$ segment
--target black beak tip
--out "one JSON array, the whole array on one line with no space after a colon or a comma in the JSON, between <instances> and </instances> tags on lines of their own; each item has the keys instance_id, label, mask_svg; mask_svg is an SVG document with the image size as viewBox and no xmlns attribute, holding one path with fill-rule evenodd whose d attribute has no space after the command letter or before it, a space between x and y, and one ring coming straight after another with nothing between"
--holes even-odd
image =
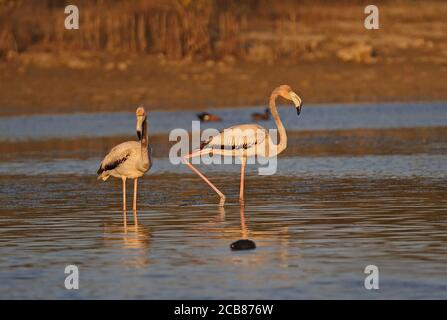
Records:
<instances>
[{"instance_id":1,"label":"black beak tip","mask_svg":"<svg viewBox=\"0 0 447 320\"><path fill-rule=\"evenodd\" d=\"M141 132L139 131L137 131L137 136L140 141L141 139Z\"/></svg>"},{"instance_id":2,"label":"black beak tip","mask_svg":"<svg viewBox=\"0 0 447 320\"><path fill-rule=\"evenodd\" d=\"M299 116L301 111L301 107L297 107L299 108L296 108L297 114Z\"/></svg>"}]
</instances>

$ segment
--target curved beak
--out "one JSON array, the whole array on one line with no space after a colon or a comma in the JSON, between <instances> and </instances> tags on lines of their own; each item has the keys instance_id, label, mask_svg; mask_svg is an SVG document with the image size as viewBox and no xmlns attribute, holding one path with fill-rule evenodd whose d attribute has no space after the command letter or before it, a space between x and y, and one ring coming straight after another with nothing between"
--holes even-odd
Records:
<instances>
[{"instance_id":1,"label":"curved beak","mask_svg":"<svg viewBox=\"0 0 447 320\"><path fill-rule=\"evenodd\" d=\"M289 92L291 99L293 102L295 106L297 111L297 115L299 115L301 111L302 103L302 101L300 97L294 92Z\"/></svg>"},{"instance_id":2,"label":"curved beak","mask_svg":"<svg viewBox=\"0 0 447 320\"><path fill-rule=\"evenodd\" d=\"M136 131L138 139L139 140L141 140L142 136L142 127L144 119L144 117L142 116L137 116Z\"/></svg>"}]
</instances>

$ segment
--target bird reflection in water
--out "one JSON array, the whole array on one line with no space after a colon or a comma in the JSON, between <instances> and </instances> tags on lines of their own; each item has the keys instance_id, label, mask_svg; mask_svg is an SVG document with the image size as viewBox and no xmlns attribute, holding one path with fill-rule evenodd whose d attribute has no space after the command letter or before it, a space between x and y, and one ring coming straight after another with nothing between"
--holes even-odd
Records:
<instances>
[{"instance_id":1,"label":"bird reflection in water","mask_svg":"<svg viewBox=\"0 0 447 320\"><path fill-rule=\"evenodd\" d=\"M254 241L248 239L248 235L249 231L246 224L245 215L245 206L241 204L240 209L240 219L241 235L241 239L234 242L229 247L233 250L248 250L255 249L256 245Z\"/></svg>"},{"instance_id":2,"label":"bird reflection in water","mask_svg":"<svg viewBox=\"0 0 447 320\"><path fill-rule=\"evenodd\" d=\"M104 241L107 245L116 246L123 251L124 256L123 258L124 264L128 266L139 267L143 267L149 265L150 262L148 252L149 254L150 240L150 232L148 228L138 222L137 211L133 211L133 225L127 223L126 213L123 216L123 223L111 222L105 222L103 230L104 234Z\"/></svg>"},{"instance_id":3,"label":"bird reflection in water","mask_svg":"<svg viewBox=\"0 0 447 320\"><path fill-rule=\"evenodd\" d=\"M245 207L240 205L239 213L240 217L240 222L238 227L232 226L225 223L226 218L226 214L224 206L219 206L219 211L218 215L204 224L196 225L194 227L197 231L204 232L208 232L221 234L225 239L233 239L236 237L241 239L231 244L231 250L245 250L257 248L254 242L248 238L250 232L247 226L245 215Z\"/></svg>"},{"instance_id":4,"label":"bird reflection in water","mask_svg":"<svg viewBox=\"0 0 447 320\"><path fill-rule=\"evenodd\" d=\"M219 238L228 239L233 239L241 235L243 238L248 236L248 231L243 210L241 207L240 214L241 219L240 221L240 225L236 227L234 224L228 224L226 220L227 217L225 208L222 206L218 206L218 215L213 215L209 220L204 223L196 223L191 226L193 233L197 232L206 233L210 236L215 235ZM209 208L204 208L208 214L209 212ZM229 217L234 217L233 213L231 212ZM211 210L214 211L214 208Z\"/></svg>"},{"instance_id":5,"label":"bird reflection in water","mask_svg":"<svg viewBox=\"0 0 447 320\"><path fill-rule=\"evenodd\" d=\"M250 265L253 267L256 265L268 264L267 260L273 260L277 266L281 268L298 267L301 257L301 253L296 254L293 256L290 255L289 249L291 245L296 245L301 246L302 242L298 240L296 244L290 244L290 234L288 226L281 226L278 230L277 228L260 231L262 230L251 231L247 224L247 221L245 213L245 206L241 205L239 210L240 216L240 234L241 238L230 245L231 250L235 251L256 249L256 243L248 237L256 237L257 240L267 244L267 246L273 248L273 251L270 251L268 255L262 254L256 254L256 259L251 255ZM278 273L277 276L285 279L288 277L288 273ZM239 259L237 263L242 263Z\"/></svg>"}]
</instances>

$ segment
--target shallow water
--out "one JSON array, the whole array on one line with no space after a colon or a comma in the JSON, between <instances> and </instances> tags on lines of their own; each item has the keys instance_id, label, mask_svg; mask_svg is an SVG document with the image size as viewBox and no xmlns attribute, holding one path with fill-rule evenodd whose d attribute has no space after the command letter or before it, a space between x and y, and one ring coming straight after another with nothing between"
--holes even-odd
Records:
<instances>
[{"instance_id":1,"label":"shallow water","mask_svg":"<svg viewBox=\"0 0 447 320\"><path fill-rule=\"evenodd\" d=\"M246 185L246 206L242 209L237 202L239 170L237 165L199 166L227 196L227 204L223 210L217 206L218 198L185 167L172 165L166 157L155 157L152 171L139 182L139 209L136 217L130 210L125 221L121 209L121 182L112 178L106 182L96 180L95 173L103 150L84 152L82 147L53 156L47 149L26 152L10 150L11 157L0 157L0 298L144 298L153 299L164 298L205 299L209 298L282 299L323 298L395 299L447 299L447 278L446 265L447 229L447 137L425 133L422 140L407 134L407 141L387 151L401 136L394 136L388 142L379 134L369 137L368 145L374 145L373 152L353 154L322 150L338 139L323 143L316 132L310 151L303 157L291 138L289 142L292 152L280 157L276 175L257 176L257 166L249 164ZM369 124L362 122L369 112L368 106L327 109L327 117L338 117L345 127L352 118L351 127L414 127L447 126L444 108L434 104L415 108L411 114L380 119L380 111ZM89 132L89 119L80 128L70 128L60 135L58 126L45 125L46 130L24 134L36 138L77 136L85 130ZM80 273L80 290L64 289L65 265L78 265ZM380 270L380 290L364 289L365 266L373 264ZM258 248L248 251L230 251L230 243L243 238L254 240ZM3 136L5 119L0 120L3 141L17 136L12 131ZM333 119L326 123L325 129L342 126ZM342 139L344 145L354 144L356 140L348 135ZM128 201L131 201L131 183L128 183ZM99 130L100 135L118 134ZM317 116L312 128L319 128ZM77 114L71 121L79 123Z\"/></svg>"},{"instance_id":2,"label":"shallow water","mask_svg":"<svg viewBox=\"0 0 447 320\"><path fill-rule=\"evenodd\" d=\"M435 155L419 154L417 155L386 155L355 157L345 156L319 157L282 157L278 159L276 166L270 164L271 168L276 168L275 174L291 177L317 177L321 176L342 177L358 176L375 178L380 177L391 177L403 178L416 176L421 177L447 178L447 155ZM96 171L102 158L90 158L88 159L62 159L41 161L36 159L10 162L0 162L0 175L65 175L92 176ZM168 158L153 158L153 166L148 175L160 175L172 173L187 174L191 173L190 169L180 164L172 164ZM199 167L202 172L209 174L222 173L238 175L240 169L238 164L215 164L203 165ZM258 168L267 168L267 164L248 163L246 170L247 174L258 174Z\"/></svg>"},{"instance_id":3,"label":"shallow water","mask_svg":"<svg viewBox=\"0 0 447 320\"><path fill-rule=\"evenodd\" d=\"M247 182L247 205L244 211L242 225L240 207L236 204L237 178L219 174L214 180L230 197L224 211L216 206L217 198L194 177L154 176L141 181L140 207L137 226L132 213L128 213L125 228L120 205L120 183L115 180L107 184L96 182L92 177L54 176L38 176L23 178L2 177L2 192L0 266L0 298L286 298L447 298L447 280L445 268L447 189L444 179L418 178L399 178L381 179L310 177L306 178L276 177L250 177ZM69 264L78 265L80 272L80 290L73 292L64 289L64 267ZM364 289L364 267L372 263L380 269L380 291L374 292ZM232 242L247 237L257 243L257 250L233 253L229 247Z\"/></svg>"},{"instance_id":4,"label":"shallow water","mask_svg":"<svg viewBox=\"0 0 447 320\"><path fill-rule=\"evenodd\" d=\"M393 103L391 104L337 105L305 105L299 118L297 118L295 109L290 106L279 107L279 112L285 126L289 130L306 130L372 128L390 128L413 127L444 126L447 122L447 103ZM132 112L125 113L103 113L56 115L21 116L0 118L0 140L17 140L59 138L116 136L134 134L135 118ZM191 120L197 120L195 112L167 112L149 112L149 130L151 134L167 133L176 128L183 128L192 131ZM204 123L200 125L202 129L213 128L220 130L239 123L252 123L250 116L252 112L263 112L264 106L259 108L211 109L209 111L222 117L223 121L219 123ZM274 121L270 120L261 122L264 127L274 128Z\"/></svg>"}]
</instances>

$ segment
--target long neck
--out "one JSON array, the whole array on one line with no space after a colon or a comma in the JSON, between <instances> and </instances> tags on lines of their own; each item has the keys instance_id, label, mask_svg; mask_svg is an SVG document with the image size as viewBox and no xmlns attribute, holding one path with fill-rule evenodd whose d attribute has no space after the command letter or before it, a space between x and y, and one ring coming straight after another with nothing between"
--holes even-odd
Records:
<instances>
[{"instance_id":1,"label":"long neck","mask_svg":"<svg viewBox=\"0 0 447 320\"><path fill-rule=\"evenodd\" d=\"M142 149L145 148L147 148L148 142L147 122L147 120L146 118L143 122L143 124L141 144Z\"/></svg>"},{"instance_id":2,"label":"long neck","mask_svg":"<svg viewBox=\"0 0 447 320\"><path fill-rule=\"evenodd\" d=\"M279 96L275 90L271 95L269 103L270 110L273 118L278 129L279 135L279 142L275 147L270 153L270 157L280 153L281 152L287 147L287 135L284 127L278 113L276 105L276 98Z\"/></svg>"}]
</instances>

